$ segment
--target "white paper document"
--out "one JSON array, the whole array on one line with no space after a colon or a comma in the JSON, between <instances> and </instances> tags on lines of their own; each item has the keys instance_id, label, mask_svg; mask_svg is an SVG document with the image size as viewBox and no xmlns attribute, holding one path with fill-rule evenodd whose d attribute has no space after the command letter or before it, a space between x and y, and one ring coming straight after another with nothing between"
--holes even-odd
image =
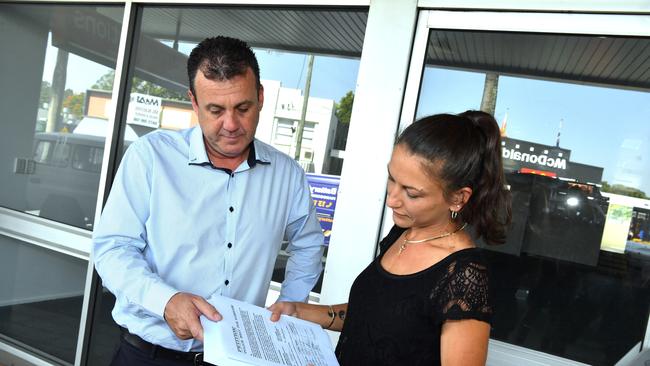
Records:
<instances>
[{"instance_id":1,"label":"white paper document","mask_svg":"<svg viewBox=\"0 0 650 366\"><path fill-rule=\"evenodd\" d=\"M271 312L266 309L225 297L216 296L208 301L214 305L224 318L218 322L213 322L202 316L201 320L204 331L204 361L220 366L243 365L276 366L338 366L329 337L320 325L292 317L283 315L279 321L274 323L270 321Z\"/></svg>"}]
</instances>

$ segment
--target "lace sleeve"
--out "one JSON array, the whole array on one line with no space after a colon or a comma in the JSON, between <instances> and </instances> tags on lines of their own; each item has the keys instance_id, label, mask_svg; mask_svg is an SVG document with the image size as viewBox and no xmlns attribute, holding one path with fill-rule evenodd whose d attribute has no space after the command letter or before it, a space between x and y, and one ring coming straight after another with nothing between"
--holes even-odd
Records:
<instances>
[{"instance_id":1,"label":"lace sleeve","mask_svg":"<svg viewBox=\"0 0 650 366\"><path fill-rule=\"evenodd\" d=\"M436 287L432 293L432 299L436 302L437 318L441 323L447 320L476 319L490 323L492 318L493 310L490 297L488 271L486 265L475 261L470 261L466 263L459 261L454 261L448 266L446 274Z\"/></svg>"}]
</instances>

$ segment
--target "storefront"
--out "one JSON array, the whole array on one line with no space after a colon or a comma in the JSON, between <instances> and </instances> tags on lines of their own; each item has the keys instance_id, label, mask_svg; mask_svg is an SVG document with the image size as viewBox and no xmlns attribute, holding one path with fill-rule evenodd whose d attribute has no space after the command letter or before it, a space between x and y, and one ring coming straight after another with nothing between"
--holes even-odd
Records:
<instances>
[{"instance_id":1,"label":"storefront","mask_svg":"<svg viewBox=\"0 0 650 366\"><path fill-rule=\"evenodd\" d=\"M650 188L650 50L650 5L636 1L602 2L598 1L548 2L403 0L319 0L155 2L145 1L16 1L0 2L0 107L3 131L0 140L0 242L0 344L0 364L69 365L107 365L120 335L110 316L113 298L102 286L90 260L92 228L106 198L124 150L133 139L157 128L182 128L195 122L187 107L185 62L193 46L206 37L221 34L242 38L255 49L264 81L278 93L265 101L258 133L287 146L287 154L296 154L296 127L304 91L309 89L315 118L307 118L298 158L307 171L317 172L311 190L328 238L324 273L310 300L327 304L345 302L353 279L376 256L378 242L393 224L385 204L386 168L396 134L419 116L481 108L494 114L504 130L503 158L512 195L514 220L506 245L485 251L492 264L497 308L491 335L488 365L627 365L650 347L648 325L650 256L647 251L648 209L644 207ZM282 279L286 257L283 251L278 258L269 297L272 302ZM162 125L154 117L134 123L133 110L138 102L153 116L166 114ZM617 245L607 244L608 227L617 232L632 231ZM619 210L618 196L635 197L634 209ZM77 136L89 134L88 121L96 121L92 138ZM344 152L333 140L346 140ZM102 102L87 102L101 94Z\"/></svg>"}]
</instances>

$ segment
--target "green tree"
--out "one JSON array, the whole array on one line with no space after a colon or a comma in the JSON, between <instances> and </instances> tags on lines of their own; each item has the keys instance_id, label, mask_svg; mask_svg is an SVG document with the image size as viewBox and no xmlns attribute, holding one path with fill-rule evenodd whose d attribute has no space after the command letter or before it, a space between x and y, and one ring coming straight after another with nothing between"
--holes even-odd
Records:
<instances>
[{"instance_id":1,"label":"green tree","mask_svg":"<svg viewBox=\"0 0 650 366\"><path fill-rule=\"evenodd\" d=\"M132 79L132 85L131 92L144 94L174 100L189 101L188 97L184 94L175 92L151 82L135 77ZM106 90L112 90L115 76L115 72L112 70L101 77L97 81L92 87L93 89Z\"/></svg>"},{"instance_id":2,"label":"green tree","mask_svg":"<svg viewBox=\"0 0 650 366\"><path fill-rule=\"evenodd\" d=\"M649 198L644 192L636 188L631 187L620 184L615 184L611 185L607 182L603 180L601 190L604 192L623 195L633 197L645 199Z\"/></svg>"},{"instance_id":3,"label":"green tree","mask_svg":"<svg viewBox=\"0 0 650 366\"><path fill-rule=\"evenodd\" d=\"M340 123L347 124L350 122L351 113L354 100L354 91L348 91L340 100L339 102L335 104L335 114L338 119Z\"/></svg>"},{"instance_id":4,"label":"green tree","mask_svg":"<svg viewBox=\"0 0 650 366\"><path fill-rule=\"evenodd\" d=\"M113 86L113 82L115 77L115 72L116 71L112 70L100 77L92 86L93 89L106 90L112 90Z\"/></svg>"},{"instance_id":5,"label":"green tree","mask_svg":"<svg viewBox=\"0 0 650 366\"><path fill-rule=\"evenodd\" d=\"M75 117L73 119L80 120L83 116L84 112L83 109L85 101L85 93L74 94L74 93L66 96L63 102L63 107L68 108L68 113Z\"/></svg>"},{"instance_id":6,"label":"green tree","mask_svg":"<svg viewBox=\"0 0 650 366\"><path fill-rule=\"evenodd\" d=\"M354 100L354 91L348 91L335 105L334 113L338 120L338 122L333 147L334 149L345 150L351 115L352 108ZM337 174L341 174L339 170Z\"/></svg>"}]
</instances>

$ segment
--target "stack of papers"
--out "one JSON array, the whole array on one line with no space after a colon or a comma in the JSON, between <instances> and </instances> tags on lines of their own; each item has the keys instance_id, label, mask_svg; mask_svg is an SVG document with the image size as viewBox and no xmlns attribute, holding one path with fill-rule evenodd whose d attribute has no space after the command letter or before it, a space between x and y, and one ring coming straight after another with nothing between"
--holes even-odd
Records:
<instances>
[{"instance_id":1,"label":"stack of papers","mask_svg":"<svg viewBox=\"0 0 650 366\"><path fill-rule=\"evenodd\" d=\"M338 366L329 337L320 325L292 317L283 315L279 321L274 323L270 321L271 312L264 308L221 296L216 296L210 299L210 303L221 313L223 320L217 322L213 322L204 317L200 317L204 331L204 361L220 366L254 365L265 366Z\"/></svg>"}]
</instances>

